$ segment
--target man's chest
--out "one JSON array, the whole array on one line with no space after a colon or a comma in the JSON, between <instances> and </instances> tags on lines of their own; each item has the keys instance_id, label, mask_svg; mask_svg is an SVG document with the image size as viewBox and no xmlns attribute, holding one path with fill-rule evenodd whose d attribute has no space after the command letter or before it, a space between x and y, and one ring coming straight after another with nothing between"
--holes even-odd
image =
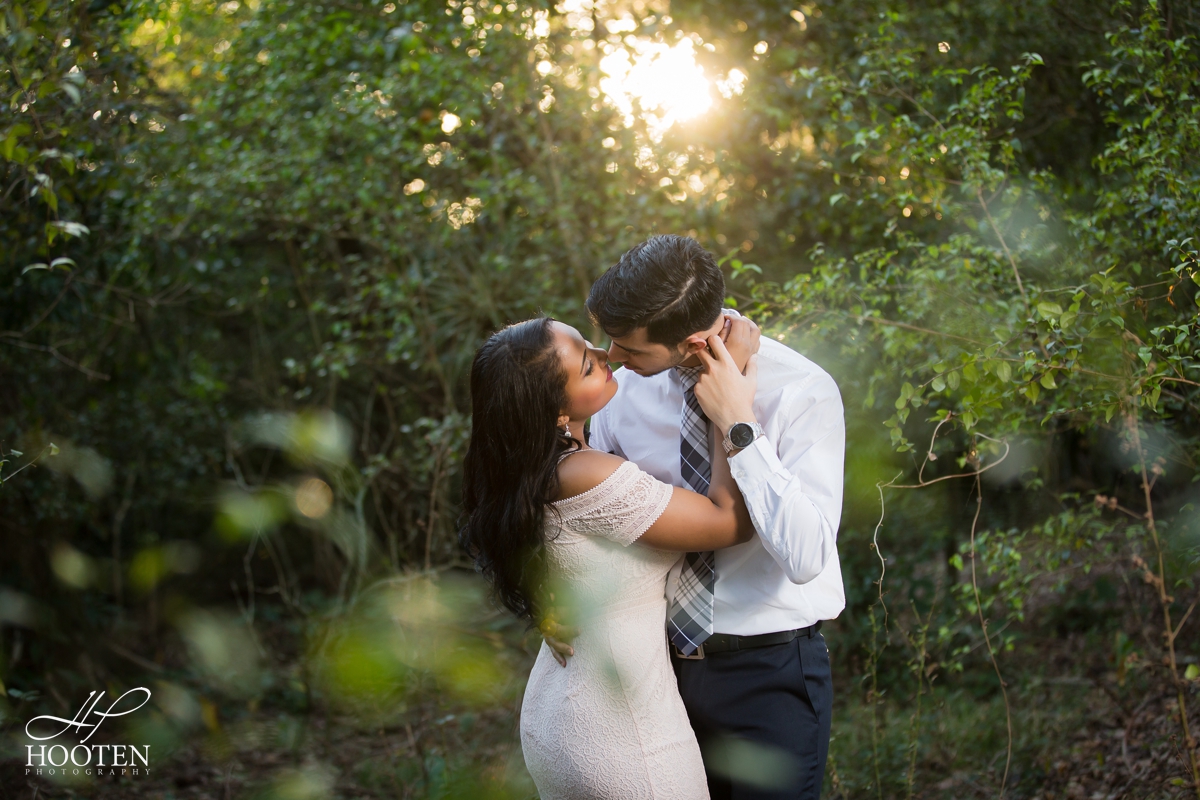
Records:
<instances>
[{"instance_id":1,"label":"man's chest","mask_svg":"<svg viewBox=\"0 0 1200 800\"><path fill-rule=\"evenodd\" d=\"M687 488L682 479L680 450L683 407L683 394L679 391L643 396L636 393L616 398L606 411L606 434L609 441L615 443L619 453L657 479L672 485ZM758 421L770 432L777 417L777 398L761 394L755 398L754 409ZM723 434L710 427L710 442Z\"/></svg>"},{"instance_id":2,"label":"man's chest","mask_svg":"<svg viewBox=\"0 0 1200 800\"><path fill-rule=\"evenodd\" d=\"M624 402L611 409L607 420L611 428L609 438L617 444L620 454L657 479L676 486L683 486L680 468L680 440L682 401L682 395L679 399L679 408L670 408L670 399L657 398L657 402Z\"/></svg>"}]
</instances>

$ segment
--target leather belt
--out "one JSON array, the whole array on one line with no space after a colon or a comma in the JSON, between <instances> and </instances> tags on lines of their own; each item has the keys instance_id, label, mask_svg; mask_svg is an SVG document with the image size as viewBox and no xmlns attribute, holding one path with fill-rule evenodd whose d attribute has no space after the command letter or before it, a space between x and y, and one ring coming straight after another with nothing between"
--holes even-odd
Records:
<instances>
[{"instance_id":1,"label":"leather belt","mask_svg":"<svg viewBox=\"0 0 1200 800\"><path fill-rule=\"evenodd\" d=\"M793 630L748 636L742 636L715 633L703 642L693 655L684 655L672 642L671 650L675 657L687 660L697 660L716 653L731 652L788 643L798 638L811 638L818 634L822 623L819 621L811 626Z\"/></svg>"}]
</instances>

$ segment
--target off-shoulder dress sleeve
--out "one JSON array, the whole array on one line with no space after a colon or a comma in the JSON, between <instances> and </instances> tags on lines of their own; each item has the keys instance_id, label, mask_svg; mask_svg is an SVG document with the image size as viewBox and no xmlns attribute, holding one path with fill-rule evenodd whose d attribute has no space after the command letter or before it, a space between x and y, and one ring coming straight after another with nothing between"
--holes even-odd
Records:
<instances>
[{"instance_id":1,"label":"off-shoulder dress sleeve","mask_svg":"<svg viewBox=\"0 0 1200 800\"><path fill-rule=\"evenodd\" d=\"M626 461L602 482L586 492L551 504L558 514L561 527L580 534L601 536L624 546L630 545L658 520L669 504L672 494L672 487L643 472L635 463Z\"/></svg>"}]
</instances>

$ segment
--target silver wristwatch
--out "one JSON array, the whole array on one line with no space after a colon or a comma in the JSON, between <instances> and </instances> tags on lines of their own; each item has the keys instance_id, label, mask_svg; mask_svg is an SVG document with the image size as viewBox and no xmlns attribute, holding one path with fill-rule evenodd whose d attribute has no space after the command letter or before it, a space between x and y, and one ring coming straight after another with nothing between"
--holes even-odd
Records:
<instances>
[{"instance_id":1,"label":"silver wristwatch","mask_svg":"<svg viewBox=\"0 0 1200 800\"><path fill-rule=\"evenodd\" d=\"M765 434L761 425L756 422L737 422L731 426L722 443L724 450L727 455L735 449L742 449L751 445L755 439Z\"/></svg>"}]
</instances>

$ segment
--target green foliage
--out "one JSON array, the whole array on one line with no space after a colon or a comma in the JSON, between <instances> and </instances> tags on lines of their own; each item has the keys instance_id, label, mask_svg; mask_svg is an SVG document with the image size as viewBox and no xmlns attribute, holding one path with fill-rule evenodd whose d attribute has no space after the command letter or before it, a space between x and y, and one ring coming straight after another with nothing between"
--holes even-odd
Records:
<instances>
[{"instance_id":1,"label":"green foliage","mask_svg":"<svg viewBox=\"0 0 1200 800\"><path fill-rule=\"evenodd\" d=\"M1200 325L1192 244L1196 204L1197 116L1188 114L1195 84L1191 36L1168 40L1159 10L1152 5L1110 37L1105 68L1092 62L1082 81L1106 107L1105 120L1115 135L1095 157L1094 185L1026 160L1020 130L1025 119L1026 87L1045 60L1033 53L1021 54L1012 67L942 67L928 45L906 42L902 15L890 12L844 68L803 70L842 156L828 167L841 190L829 202L851 214L887 220L886 227L845 247L818 243L808 251L813 267L784 283L757 286L758 310L836 350L843 359L871 372L862 406L881 415L897 452L917 451L919 463L908 478L883 485L922 490L935 481L979 477L1003 466L1017 444L1066 437L1119 442L1116 471L1131 471L1136 482L1116 498L1122 484L1091 483L1090 498L1061 493L1071 484L1047 484L1037 472L1010 475L1024 484L1026 504L1057 500L1059 511L993 512L949 556L951 571L970 573L952 591L960 623L940 626L940 661L955 670L983 644L1001 680L999 659L1017 646L1030 597L1061 583L1068 569L1090 570L1130 556L1147 584L1192 593L1200 550L1170 544L1172 513L1184 515L1200 449L1196 419L1200 366L1194 358ZM1182 610L1163 588L1158 594L1167 628L1168 687L1178 680L1171 613ZM1153 489L1171 471L1169 485Z\"/></svg>"},{"instance_id":2,"label":"green foliage","mask_svg":"<svg viewBox=\"0 0 1200 800\"><path fill-rule=\"evenodd\" d=\"M77 265L70 256L52 254L80 244L71 240L87 237L91 229L82 220L85 208L99 202L119 181L124 171L121 156L146 101L137 96L151 87L145 82L142 58L129 48L119 47L125 17L109 9L92 10L79 4L55 2L5 3L0 8L0 38L4 45L4 102L9 111L0 122L0 156L3 172L6 223L1 233L6 267L23 257L42 257L23 269L61 269L68 272Z\"/></svg>"}]
</instances>

